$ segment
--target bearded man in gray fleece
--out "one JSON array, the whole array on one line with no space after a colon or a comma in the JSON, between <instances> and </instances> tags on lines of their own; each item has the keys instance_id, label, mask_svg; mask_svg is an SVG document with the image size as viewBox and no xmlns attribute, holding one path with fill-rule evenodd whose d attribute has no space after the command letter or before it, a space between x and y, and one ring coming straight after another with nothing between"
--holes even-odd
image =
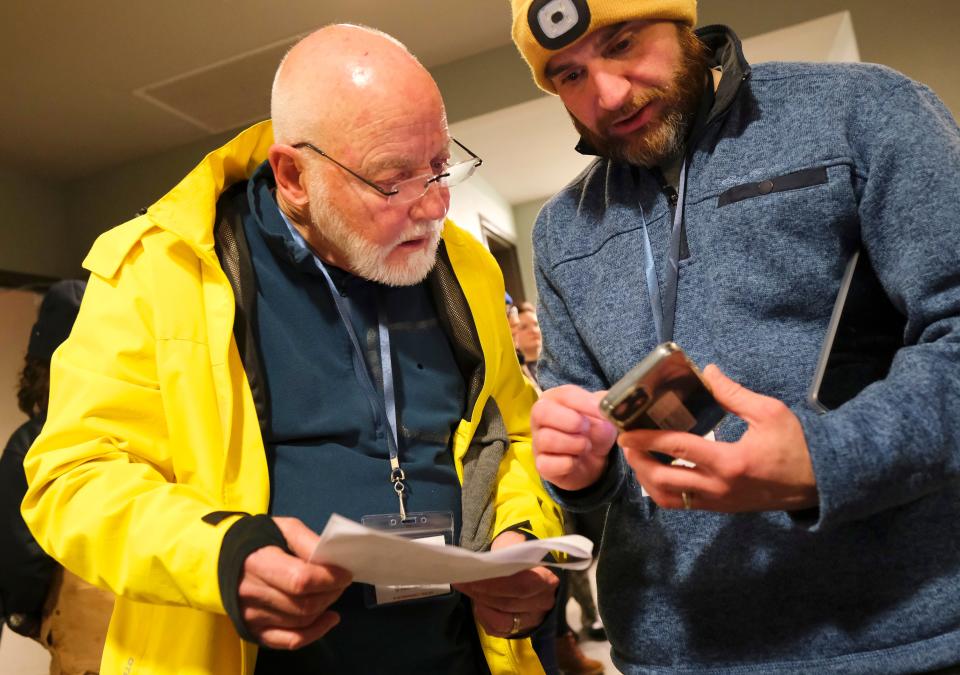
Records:
<instances>
[{"instance_id":1,"label":"bearded man in gray fleece","mask_svg":"<svg viewBox=\"0 0 960 675\"><path fill-rule=\"evenodd\" d=\"M889 69L867 64L746 63L734 32L720 25L694 30L695 0L513 0L513 38L541 88L559 95L581 135L580 151L599 157L543 208L533 233L544 349L538 372L545 393L533 410L533 437L538 469L563 507L574 512L610 505L597 568L600 608L617 666L626 673L854 673L957 672L960 650L960 135L952 115L929 89ZM618 435L596 410L602 394L655 346L672 338L705 368L705 379L728 414L712 440L684 432L638 431ZM846 366L839 383L820 393L834 408L824 414L807 397L848 259L858 250L863 274L846 300L861 315L852 346L836 355ZM686 466L663 464L651 451L687 460Z\"/></svg>"}]
</instances>

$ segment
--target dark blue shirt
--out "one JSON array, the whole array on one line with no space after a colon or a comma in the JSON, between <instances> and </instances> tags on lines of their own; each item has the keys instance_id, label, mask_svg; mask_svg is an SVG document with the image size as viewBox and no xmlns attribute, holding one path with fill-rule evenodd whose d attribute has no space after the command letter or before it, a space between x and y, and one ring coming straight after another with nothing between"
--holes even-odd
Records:
<instances>
[{"instance_id":1,"label":"dark blue shirt","mask_svg":"<svg viewBox=\"0 0 960 675\"><path fill-rule=\"evenodd\" d=\"M337 288L349 308L349 318L365 354L357 355L316 259L299 234L283 220L273 196L274 181L268 165L264 163L249 182L246 195L235 195L248 203L244 227L258 284L254 334L264 368L269 410L264 436L271 482L270 515L297 517L318 533L334 511L356 521L369 514L397 513L398 500L391 484L387 436L392 430L363 387L360 368L367 370L382 401L383 394L378 333L377 301L384 300L391 347L401 465L406 475L409 511L450 511L454 517L456 542L460 526L460 488L451 453L451 438L465 408L465 385L426 284L395 288L368 281L327 266ZM368 608L362 584L352 584L331 608L341 614L341 623L322 639L294 653L260 649L256 673L482 672L486 671L467 601L457 594Z\"/></svg>"}]
</instances>

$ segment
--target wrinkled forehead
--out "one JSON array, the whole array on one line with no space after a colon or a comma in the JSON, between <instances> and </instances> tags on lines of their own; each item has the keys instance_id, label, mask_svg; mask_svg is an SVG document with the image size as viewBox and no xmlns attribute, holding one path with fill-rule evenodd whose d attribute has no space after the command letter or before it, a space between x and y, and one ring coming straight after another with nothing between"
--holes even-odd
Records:
<instances>
[{"instance_id":1,"label":"wrinkled forehead","mask_svg":"<svg viewBox=\"0 0 960 675\"><path fill-rule=\"evenodd\" d=\"M331 112L323 122L320 132L331 153L335 152L355 166L361 166L369 161L394 164L406 161L422 162L448 146L449 138L444 105L438 89L430 77L421 73L392 80L378 72L369 84L355 85L345 89L344 95L335 100L322 102Z\"/></svg>"},{"instance_id":2,"label":"wrinkled forehead","mask_svg":"<svg viewBox=\"0 0 960 675\"><path fill-rule=\"evenodd\" d=\"M429 165L432 160L439 158L446 159L451 143L446 121L441 109L430 109L424 106L412 111L408 106L399 105L386 107L360 114L348 124L344 124L339 131L338 152L353 165L366 171L413 171Z\"/></svg>"}]
</instances>

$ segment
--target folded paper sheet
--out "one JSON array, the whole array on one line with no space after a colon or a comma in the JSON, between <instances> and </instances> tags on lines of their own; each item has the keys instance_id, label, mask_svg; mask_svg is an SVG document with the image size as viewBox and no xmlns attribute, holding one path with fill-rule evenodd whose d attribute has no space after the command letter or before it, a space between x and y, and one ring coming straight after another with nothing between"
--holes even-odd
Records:
<instances>
[{"instance_id":1,"label":"folded paper sheet","mask_svg":"<svg viewBox=\"0 0 960 675\"><path fill-rule=\"evenodd\" d=\"M590 565L593 544L589 539L579 535L569 535L541 540L533 540L494 551L476 553L454 546L431 546L393 534L371 529L333 513L324 529L310 561L335 565L350 571L357 582L386 585L459 583L511 575L519 571L543 565L571 569L585 569ZM567 563L544 562L543 558L553 550L567 554Z\"/></svg>"}]
</instances>

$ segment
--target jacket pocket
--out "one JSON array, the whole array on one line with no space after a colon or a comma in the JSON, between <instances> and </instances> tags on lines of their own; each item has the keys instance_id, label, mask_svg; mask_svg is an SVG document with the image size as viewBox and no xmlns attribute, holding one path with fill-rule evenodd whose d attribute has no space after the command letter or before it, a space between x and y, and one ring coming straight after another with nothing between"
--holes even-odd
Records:
<instances>
[{"instance_id":1,"label":"jacket pocket","mask_svg":"<svg viewBox=\"0 0 960 675\"><path fill-rule=\"evenodd\" d=\"M773 193L799 189L812 186L826 184L828 180L826 167L817 167L802 170L757 182L742 184L729 189L719 195L717 207L721 207L747 199L758 197Z\"/></svg>"}]
</instances>

